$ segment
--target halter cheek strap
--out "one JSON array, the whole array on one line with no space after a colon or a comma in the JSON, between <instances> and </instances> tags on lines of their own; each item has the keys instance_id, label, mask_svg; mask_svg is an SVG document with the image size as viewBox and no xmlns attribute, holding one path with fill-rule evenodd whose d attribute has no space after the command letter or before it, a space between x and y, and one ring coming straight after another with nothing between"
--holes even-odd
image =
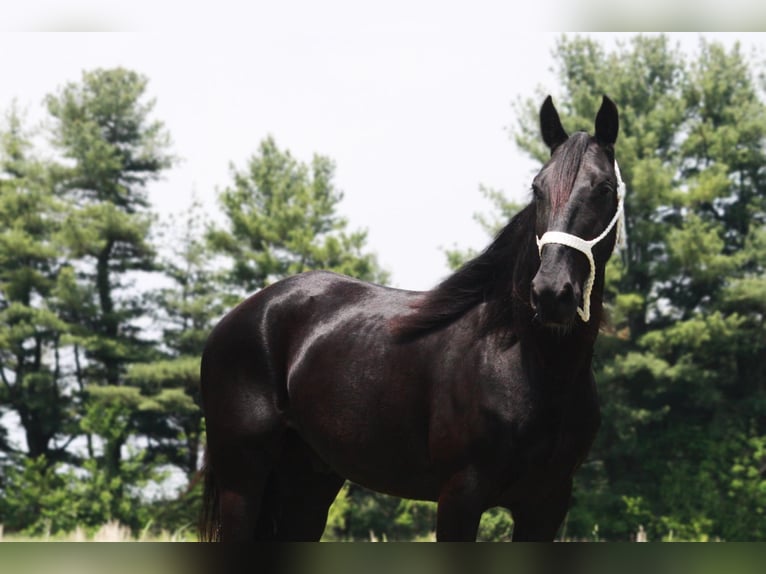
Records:
<instances>
[{"instance_id":1,"label":"halter cheek strap","mask_svg":"<svg viewBox=\"0 0 766 574\"><path fill-rule=\"evenodd\" d=\"M616 225L617 235L614 248L624 249L626 245L624 204L625 188L618 165L615 160L614 167L617 179L617 187L618 205L614 216L603 232L597 238L586 240L568 233L556 231L548 231L541 237L537 237L538 250L541 256L543 246L550 243L561 244L575 249L583 253L589 261L590 272L585 284L583 295L583 306L576 309L583 322L588 322L590 318L590 300L595 278L596 268L592 248L606 237Z\"/></svg>"}]
</instances>

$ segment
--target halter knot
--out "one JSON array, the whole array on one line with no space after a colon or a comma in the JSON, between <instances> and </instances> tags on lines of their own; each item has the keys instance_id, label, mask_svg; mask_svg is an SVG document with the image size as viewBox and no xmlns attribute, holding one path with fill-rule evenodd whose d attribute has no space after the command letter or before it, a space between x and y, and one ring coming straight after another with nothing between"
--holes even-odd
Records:
<instances>
[{"instance_id":1,"label":"halter knot","mask_svg":"<svg viewBox=\"0 0 766 574\"><path fill-rule=\"evenodd\" d=\"M583 253L589 261L590 272L585 284L583 296L583 306L577 308L577 313L586 324L590 318L590 300L595 278L595 272L596 268L592 248L606 237L616 225L617 226L615 248L624 249L626 245L624 202L626 187L621 175L617 162L615 161L614 166L617 182L618 205L614 216L603 232L594 239L586 240L569 233L557 231L549 231L537 238L538 253L542 256L542 249L544 245L551 243L561 244L575 249Z\"/></svg>"}]
</instances>

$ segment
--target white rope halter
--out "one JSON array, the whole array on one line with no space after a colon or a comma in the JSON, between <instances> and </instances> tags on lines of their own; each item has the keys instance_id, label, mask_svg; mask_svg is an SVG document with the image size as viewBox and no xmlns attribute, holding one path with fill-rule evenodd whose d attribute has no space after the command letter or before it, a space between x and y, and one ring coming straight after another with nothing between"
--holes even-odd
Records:
<instances>
[{"instance_id":1,"label":"white rope halter","mask_svg":"<svg viewBox=\"0 0 766 574\"><path fill-rule=\"evenodd\" d=\"M586 282L583 295L583 306L577 308L577 312L583 321L587 323L590 318L590 298L595 279L596 268L592 248L606 237L615 225L617 226L615 248L624 249L626 245L624 202L626 187L621 177L620 170L615 160L614 167L617 179L617 189L618 203L615 215L602 233L594 239L586 240L568 233L556 231L548 231L541 237L537 237L538 252L542 256L542 249L544 245L551 243L561 244L575 249L583 253L588 259L590 266L590 273Z\"/></svg>"}]
</instances>

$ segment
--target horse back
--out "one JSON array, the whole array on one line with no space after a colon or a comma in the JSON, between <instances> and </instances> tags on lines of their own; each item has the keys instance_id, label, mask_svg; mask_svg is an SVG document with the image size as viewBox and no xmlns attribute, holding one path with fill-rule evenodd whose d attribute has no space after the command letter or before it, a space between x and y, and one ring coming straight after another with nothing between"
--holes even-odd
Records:
<instances>
[{"instance_id":1,"label":"horse back","mask_svg":"<svg viewBox=\"0 0 766 574\"><path fill-rule=\"evenodd\" d=\"M373 351L370 341L375 341L379 352L389 341L387 318L407 310L416 293L383 287L329 272L317 272L299 274L272 284L244 300L220 320L208 337L201 361L201 381L202 399L208 425L219 420L225 425L240 425L242 432L257 433L279 424L300 424L293 416L293 399L300 400L307 379L315 380L322 373L349 372L359 366L358 360L349 364L348 351L363 344L368 352Z\"/></svg>"}]
</instances>

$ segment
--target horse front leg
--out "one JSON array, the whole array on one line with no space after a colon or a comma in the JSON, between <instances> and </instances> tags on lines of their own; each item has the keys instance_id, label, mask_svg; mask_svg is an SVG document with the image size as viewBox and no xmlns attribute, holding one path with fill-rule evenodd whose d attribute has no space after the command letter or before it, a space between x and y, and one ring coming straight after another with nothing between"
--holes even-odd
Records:
<instances>
[{"instance_id":1,"label":"horse front leg","mask_svg":"<svg viewBox=\"0 0 766 574\"><path fill-rule=\"evenodd\" d=\"M451 477L441 488L437 508L437 522L436 535L437 541L475 541L481 517L484 510L483 499L480 494L478 474L474 469L465 469Z\"/></svg>"},{"instance_id":2,"label":"horse front leg","mask_svg":"<svg viewBox=\"0 0 766 574\"><path fill-rule=\"evenodd\" d=\"M544 498L540 497L532 501L528 500L510 507L514 522L512 541L526 541L551 542L555 539L568 510L571 497L572 485L573 480L569 479L548 493Z\"/></svg>"}]
</instances>

